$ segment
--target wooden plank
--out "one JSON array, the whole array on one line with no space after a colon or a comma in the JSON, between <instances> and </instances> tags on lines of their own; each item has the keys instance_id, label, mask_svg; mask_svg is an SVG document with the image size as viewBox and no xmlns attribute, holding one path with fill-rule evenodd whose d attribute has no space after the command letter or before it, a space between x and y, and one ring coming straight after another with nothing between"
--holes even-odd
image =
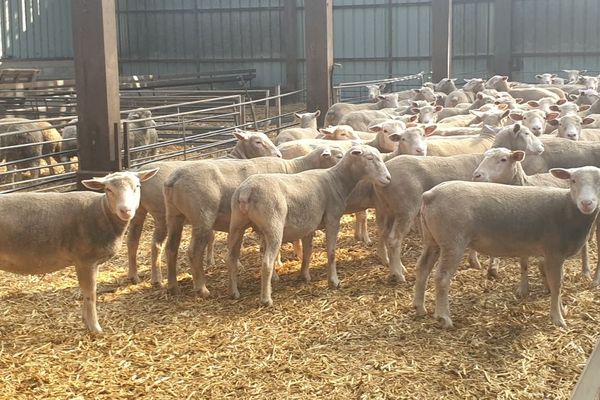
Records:
<instances>
[{"instance_id":1,"label":"wooden plank","mask_svg":"<svg viewBox=\"0 0 600 400\"><path fill-rule=\"evenodd\" d=\"M451 76L452 72L452 0L432 0L431 23L431 31L432 71L432 81L437 82L443 78Z\"/></svg>"},{"instance_id":2,"label":"wooden plank","mask_svg":"<svg viewBox=\"0 0 600 400\"><path fill-rule=\"evenodd\" d=\"M115 126L119 126L120 117L118 63L117 58L117 38L115 0L78 0L72 2L73 39L77 101L79 158L78 180L100 175L121 169L121 159L119 150L122 146L122 138L120 134L115 134Z\"/></svg>"},{"instance_id":3,"label":"wooden plank","mask_svg":"<svg viewBox=\"0 0 600 400\"><path fill-rule=\"evenodd\" d=\"M322 126L326 112L331 104L331 73L333 66L333 18L332 0L313 0L305 2L305 37L307 96L307 109L312 112L319 109L321 113L317 123Z\"/></svg>"},{"instance_id":4,"label":"wooden plank","mask_svg":"<svg viewBox=\"0 0 600 400\"><path fill-rule=\"evenodd\" d=\"M571 396L571 400L596 400L600 399L600 380L598 379L600 372L600 341L593 351Z\"/></svg>"},{"instance_id":5,"label":"wooden plank","mask_svg":"<svg viewBox=\"0 0 600 400\"><path fill-rule=\"evenodd\" d=\"M297 49L298 45L297 36L297 15L296 0L284 0L284 15L283 22L284 26L282 28L284 32L284 43L286 63L286 90L293 91L298 88L298 58Z\"/></svg>"},{"instance_id":6,"label":"wooden plank","mask_svg":"<svg viewBox=\"0 0 600 400\"><path fill-rule=\"evenodd\" d=\"M512 0L495 0L494 5L494 59L493 70L494 74L509 76L510 78L512 67Z\"/></svg>"}]
</instances>

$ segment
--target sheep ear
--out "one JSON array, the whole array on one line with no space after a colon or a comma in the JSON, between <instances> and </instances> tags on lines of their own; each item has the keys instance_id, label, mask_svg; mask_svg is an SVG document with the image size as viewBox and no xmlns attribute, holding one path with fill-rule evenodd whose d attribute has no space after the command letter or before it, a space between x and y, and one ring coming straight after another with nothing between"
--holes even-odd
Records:
<instances>
[{"instance_id":1,"label":"sheep ear","mask_svg":"<svg viewBox=\"0 0 600 400\"><path fill-rule=\"evenodd\" d=\"M440 105L437 105L435 108L435 112L439 112L442 111L444 107Z\"/></svg>"},{"instance_id":2,"label":"sheep ear","mask_svg":"<svg viewBox=\"0 0 600 400\"><path fill-rule=\"evenodd\" d=\"M552 111L560 111L560 109L558 105L552 105L548 108Z\"/></svg>"},{"instance_id":3,"label":"sheep ear","mask_svg":"<svg viewBox=\"0 0 600 400\"><path fill-rule=\"evenodd\" d=\"M515 125L514 123L513 129L513 133L519 133L521 129L521 125L517 123Z\"/></svg>"},{"instance_id":4,"label":"sheep ear","mask_svg":"<svg viewBox=\"0 0 600 400\"><path fill-rule=\"evenodd\" d=\"M419 114L420 110L419 108L415 107L411 108L411 113L415 114Z\"/></svg>"},{"instance_id":5,"label":"sheep ear","mask_svg":"<svg viewBox=\"0 0 600 400\"><path fill-rule=\"evenodd\" d=\"M379 95L376 97L380 100L385 100L386 97L383 95Z\"/></svg>"},{"instance_id":6,"label":"sheep ear","mask_svg":"<svg viewBox=\"0 0 600 400\"><path fill-rule=\"evenodd\" d=\"M388 138L393 141L396 142L400 141L401 137L401 134L397 133L398 132L393 132L388 135Z\"/></svg>"},{"instance_id":7,"label":"sheep ear","mask_svg":"<svg viewBox=\"0 0 600 400\"><path fill-rule=\"evenodd\" d=\"M578 110L581 112L583 111L587 111L591 106L592 105L581 105Z\"/></svg>"},{"instance_id":8,"label":"sheep ear","mask_svg":"<svg viewBox=\"0 0 600 400\"><path fill-rule=\"evenodd\" d=\"M105 186L104 178L91 178L93 179L84 180L83 179L81 183L87 188L93 190L98 190L96 191L104 190Z\"/></svg>"},{"instance_id":9,"label":"sheep ear","mask_svg":"<svg viewBox=\"0 0 600 400\"><path fill-rule=\"evenodd\" d=\"M561 168L554 168L549 170L549 171L553 176L557 178L566 180L571 178L571 174L570 170Z\"/></svg>"},{"instance_id":10,"label":"sheep ear","mask_svg":"<svg viewBox=\"0 0 600 400\"><path fill-rule=\"evenodd\" d=\"M570 100L574 101L577 100L578 96L574 94L569 94L568 96Z\"/></svg>"},{"instance_id":11,"label":"sheep ear","mask_svg":"<svg viewBox=\"0 0 600 400\"><path fill-rule=\"evenodd\" d=\"M301 114L299 113L294 113L294 116L298 118L299 119L301 119Z\"/></svg>"},{"instance_id":12,"label":"sheep ear","mask_svg":"<svg viewBox=\"0 0 600 400\"><path fill-rule=\"evenodd\" d=\"M591 124L595 122L596 121L595 118L591 117L587 117L582 120L582 124L585 125Z\"/></svg>"},{"instance_id":13,"label":"sheep ear","mask_svg":"<svg viewBox=\"0 0 600 400\"><path fill-rule=\"evenodd\" d=\"M363 154L363 150L359 148L352 148L351 150L351 154L354 155L359 156L357 155L361 155Z\"/></svg>"},{"instance_id":14,"label":"sheep ear","mask_svg":"<svg viewBox=\"0 0 600 400\"><path fill-rule=\"evenodd\" d=\"M508 81L509 77L507 76L503 76L500 78L504 81Z\"/></svg>"},{"instance_id":15,"label":"sheep ear","mask_svg":"<svg viewBox=\"0 0 600 400\"><path fill-rule=\"evenodd\" d=\"M248 140L249 136L249 132L241 130L237 128L234 129L233 135L239 140Z\"/></svg>"},{"instance_id":16,"label":"sheep ear","mask_svg":"<svg viewBox=\"0 0 600 400\"><path fill-rule=\"evenodd\" d=\"M542 75L538 74L534 76L538 79L542 78Z\"/></svg>"},{"instance_id":17,"label":"sheep ear","mask_svg":"<svg viewBox=\"0 0 600 400\"><path fill-rule=\"evenodd\" d=\"M504 103L501 103L496 105L498 109L502 110L506 110L508 107L508 105Z\"/></svg>"},{"instance_id":18,"label":"sheep ear","mask_svg":"<svg viewBox=\"0 0 600 400\"><path fill-rule=\"evenodd\" d=\"M316 110L313 114L315 117L319 117L321 113L320 110Z\"/></svg>"},{"instance_id":19,"label":"sheep ear","mask_svg":"<svg viewBox=\"0 0 600 400\"><path fill-rule=\"evenodd\" d=\"M424 128L425 135L427 136L432 135L437 128L437 125L429 125Z\"/></svg>"},{"instance_id":20,"label":"sheep ear","mask_svg":"<svg viewBox=\"0 0 600 400\"><path fill-rule=\"evenodd\" d=\"M140 182L144 182L155 176L159 170L159 168L155 168L150 170L145 170L137 172L136 175L139 178Z\"/></svg>"},{"instance_id":21,"label":"sheep ear","mask_svg":"<svg viewBox=\"0 0 600 400\"><path fill-rule=\"evenodd\" d=\"M509 118L513 120L514 121L521 121L523 119L523 115L519 113L514 112L509 114Z\"/></svg>"},{"instance_id":22,"label":"sheep ear","mask_svg":"<svg viewBox=\"0 0 600 400\"><path fill-rule=\"evenodd\" d=\"M481 117L483 114L483 112L476 110L469 110L469 113L477 117L481 118Z\"/></svg>"},{"instance_id":23,"label":"sheep ear","mask_svg":"<svg viewBox=\"0 0 600 400\"><path fill-rule=\"evenodd\" d=\"M368 130L374 132L378 132L382 130L383 128L382 123L374 125L368 127Z\"/></svg>"},{"instance_id":24,"label":"sheep ear","mask_svg":"<svg viewBox=\"0 0 600 400\"><path fill-rule=\"evenodd\" d=\"M567 102L567 99L560 99L557 101L556 102L557 105L561 105Z\"/></svg>"},{"instance_id":25,"label":"sheep ear","mask_svg":"<svg viewBox=\"0 0 600 400\"><path fill-rule=\"evenodd\" d=\"M417 123L411 122L407 123L405 125L406 128L416 127L417 125Z\"/></svg>"},{"instance_id":26,"label":"sheep ear","mask_svg":"<svg viewBox=\"0 0 600 400\"><path fill-rule=\"evenodd\" d=\"M481 100L482 98L483 100L483 94L481 93L477 93L477 97L476 95L477 99Z\"/></svg>"},{"instance_id":27,"label":"sheep ear","mask_svg":"<svg viewBox=\"0 0 600 400\"><path fill-rule=\"evenodd\" d=\"M415 114L411 116L406 120L409 122L413 122L419 117L417 116L419 115Z\"/></svg>"},{"instance_id":28,"label":"sheep ear","mask_svg":"<svg viewBox=\"0 0 600 400\"><path fill-rule=\"evenodd\" d=\"M517 161L519 162L524 160L525 156L525 152L520 150L515 151L511 152L511 159L516 162Z\"/></svg>"},{"instance_id":29,"label":"sheep ear","mask_svg":"<svg viewBox=\"0 0 600 400\"><path fill-rule=\"evenodd\" d=\"M554 126L558 126L559 124L559 119L551 119L553 120L549 120L546 122L550 125Z\"/></svg>"},{"instance_id":30,"label":"sheep ear","mask_svg":"<svg viewBox=\"0 0 600 400\"><path fill-rule=\"evenodd\" d=\"M528 100L527 105L533 108L538 108L540 105L538 101L535 101L531 100L533 101L529 101Z\"/></svg>"},{"instance_id":31,"label":"sheep ear","mask_svg":"<svg viewBox=\"0 0 600 400\"><path fill-rule=\"evenodd\" d=\"M320 132L324 135L330 135L335 133L336 127L332 126L328 126L330 127L324 128L319 129Z\"/></svg>"},{"instance_id":32,"label":"sheep ear","mask_svg":"<svg viewBox=\"0 0 600 400\"><path fill-rule=\"evenodd\" d=\"M547 121L556 119L557 118L560 116L560 113L556 112L551 112L546 114L546 119Z\"/></svg>"},{"instance_id":33,"label":"sheep ear","mask_svg":"<svg viewBox=\"0 0 600 400\"><path fill-rule=\"evenodd\" d=\"M522 104L524 101L524 99L522 98L515 98L515 102L518 104Z\"/></svg>"}]
</instances>

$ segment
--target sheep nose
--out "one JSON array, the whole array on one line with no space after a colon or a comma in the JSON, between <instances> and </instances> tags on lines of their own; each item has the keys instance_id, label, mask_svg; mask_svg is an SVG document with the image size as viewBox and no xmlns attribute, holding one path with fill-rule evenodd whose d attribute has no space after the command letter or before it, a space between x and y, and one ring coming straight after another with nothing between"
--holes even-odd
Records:
<instances>
[{"instance_id":1,"label":"sheep nose","mask_svg":"<svg viewBox=\"0 0 600 400\"><path fill-rule=\"evenodd\" d=\"M574 133L570 133L566 135L568 136L567 137L570 139L575 139L577 135Z\"/></svg>"},{"instance_id":2,"label":"sheep nose","mask_svg":"<svg viewBox=\"0 0 600 400\"><path fill-rule=\"evenodd\" d=\"M132 208L125 206L123 206L119 208L119 212L123 214L129 215L133 214L133 210Z\"/></svg>"},{"instance_id":3,"label":"sheep nose","mask_svg":"<svg viewBox=\"0 0 600 400\"><path fill-rule=\"evenodd\" d=\"M481 179L483 175L481 173L477 172L473 174L473 180L477 181Z\"/></svg>"},{"instance_id":4,"label":"sheep nose","mask_svg":"<svg viewBox=\"0 0 600 400\"><path fill-rule=\"evenodd\" d=\"M422 154L424 151L424 149L422 148L416 148L415 151L420 154Z\"/></svg>"}]
</instances>

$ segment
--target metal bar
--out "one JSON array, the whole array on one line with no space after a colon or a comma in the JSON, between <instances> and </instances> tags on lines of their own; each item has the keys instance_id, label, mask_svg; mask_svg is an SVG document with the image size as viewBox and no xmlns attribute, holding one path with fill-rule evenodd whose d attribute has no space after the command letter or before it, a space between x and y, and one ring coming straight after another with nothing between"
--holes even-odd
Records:
<instances>
[{"instance_id":1,"label":"metal bar","mask_svg":"<svg viewBox=\"0 0 600 400\"><path fill-rule=\"evenodd\" d=\"M494 7L494 53L493 70L494 74L509 76L510 78L512 67L512 50L511 46L512 40L512 0L495 0Z\"/></svg>"},{"instance_id":2,"label":"metal bar","mask_svg":"<svg viewBox=\"0 0 600 400\"><path fill-rule=\"evenodd\" d=\"M387 28L388 30L388 76L391 78L393 75L393 49L394 51L393 44L394 31L393 18L393 0L388 0L387 20L388 24Z\"/></svg>"},{"instance_id":3,"label":"metal bar","mask_svg":"<svg viewBox=\"0 0 600 400\"><path fill-rule=\"evenodd\" d=\"M319 125L323 124L326 112L329 108L332 88L331 81L331 71L333 67L333 13L332 0L314 0L305 2L305 43L306 63L307 107L309 111L322 110L318 120Z\"/></svg>"},{"instance_id":4,"label":"metal bar","mask_svg":"<svg viewBox=\"0 0 600 400\"><path fill-rule=\"evenodd\" d=\"M120 147L119 134L115 137L111 135L114 124L119 122L119 84L118 73L115 0L79 0L72 2L73 28L73 37L78 117L79 156L80 170L78 174L79 179L119 170L121 169L121 159L115 149Z\"/></svg>"},{"instance_id":5,"label":"metal bar","mask_svg":"<svg viewBox=\"0 0 600 400\"><path fill-rule=\"evenodd\" d=\"M277 120L277 134L281 133L280 132L281 125L282 121L281 116L282 109L281 104L281 97L279 97L281 93L281 86L277 85L274 90L275 92L276 100Z\"/></svg>"},{"instance_id":6,"label":"metal bar","mask_svg":"<svg viewBox=\"0 0 600 400\"><path fill-rule=\"evenodd\" d=\"M298 58L297 49L298 45L297 30L297 15L296 0L284 0L284 34L286 69L286 90L296 90L298 86Z\"/></svg>"},{"instance_id":7,"label":"metal bar","mask_svg":"<svg viewBox=\"0 0 600 400\"><path fill-rule=\"evenodd\" d=\"M432 0L431 19L431 32L432 42L431 46L432 80L436 82L445 77L450 77L452 73L452 0Z\"/></svg>"}]
</instances>

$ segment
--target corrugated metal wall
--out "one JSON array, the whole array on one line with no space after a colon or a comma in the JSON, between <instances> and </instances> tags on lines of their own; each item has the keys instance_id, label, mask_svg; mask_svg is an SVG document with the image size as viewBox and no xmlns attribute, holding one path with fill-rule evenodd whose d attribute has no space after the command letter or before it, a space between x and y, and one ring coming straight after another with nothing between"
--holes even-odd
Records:
<instances>
[{"instance_id":1,"label":"corrugated metal wall","mask_svg":"<svg viewBox=\"0 0 600 400\"><path fill-rule=\"evenodd\" d=\"M267 86L285 82L285 44L283 38L283 0L118 0L119 46L121 74L178 74L241 68L256 68L258 75L254 85ZM335 81L349 81L410 74L430 69L431 0L334 0L334 57L343 67L335 71ZM535 73L543 71L557 72L563 69L578 68L600 71L600 0L513 0L513 30L512 35L514 79L532 81ZM68 58L72 56L70 9L70 0L0 0L1 58L32 59ZM453 15L454 75L460 77L488 75L493 55L493 0L454 0ZM304 82L304 0L296 0L300 81Z\"/></svg>"}]
</instances>

